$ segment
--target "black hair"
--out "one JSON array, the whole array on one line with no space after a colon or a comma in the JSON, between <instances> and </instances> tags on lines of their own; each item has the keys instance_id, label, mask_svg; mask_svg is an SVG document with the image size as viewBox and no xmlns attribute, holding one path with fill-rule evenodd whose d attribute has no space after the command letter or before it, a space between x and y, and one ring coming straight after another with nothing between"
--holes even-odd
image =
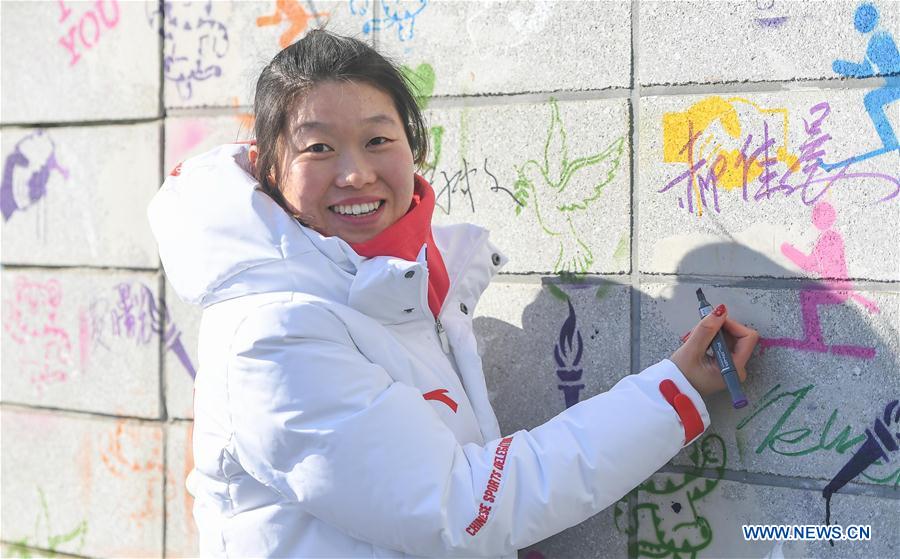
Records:
<instances>
[{"instance_id":1,"label":"black hair","mask_svg":"<svg viewBox=\"0 0 900 559\"><path fill-rule=\"evenodd\" d=\"M275 181L282 176L282 168L291 145L286 141L292 109L302 97L317 85L329 81L344 81L363 82L384 92L390 96L401 119L416 165L421 166L427 158L428 144L427 128L407 77L388 59L360 40L335 34L323 29L314 29L296 42L279 52L262 71L257 82L254 103L255 122L254 131L258 152L256 163L256 176L263 190L282 206L287 207Z\"/></svg>"}]
</instances>

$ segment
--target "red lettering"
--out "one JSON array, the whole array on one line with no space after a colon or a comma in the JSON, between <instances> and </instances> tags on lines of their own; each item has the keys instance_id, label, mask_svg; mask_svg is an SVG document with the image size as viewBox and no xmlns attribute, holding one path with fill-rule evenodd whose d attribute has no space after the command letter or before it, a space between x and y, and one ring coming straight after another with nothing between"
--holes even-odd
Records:
<instances>
[{"instance_id":1,"label":"red lettering","mask_svg":"<svg viewBox=\"0 0 900 559\"><path fill-rule=\"evenodd\" d=\"M68 37L64 36L60 38L59 43L66 48L72 57L69 63L71 67L77 63L81 56L80 54L76 52L75 46L74 35L77 28L73 25L69 30Z\"/></svg>"},{"instance_id":2,"label":"red lettering","mask_svg":"<svg viewBox=\"0 0 900 559\"><path fill-rule=\"evenodd\" d=\"M106 28L113 28L119 21L119 6L117 0L111 0L110 3L114 8L114 17L111 21L107 16L104 6L104 0L97 0L95 4L95 9L99 14Z\"/></svg>"},{"instance_id":3,"label":"red lettering","mask_svg":"<svg viewBox=\"0 0 900 559\"><path fill-rule=\"evenodd\" d=\"M100 31L100 27L96 17L93 11L88 11L83 15L79 25L79 35L84 46L90 48L95 44L99 38ZM85 23L88 19L89 16L94 28L93 33L93 38L91 42L88 42L85 37Z\"/></svg>"}]
</instances>

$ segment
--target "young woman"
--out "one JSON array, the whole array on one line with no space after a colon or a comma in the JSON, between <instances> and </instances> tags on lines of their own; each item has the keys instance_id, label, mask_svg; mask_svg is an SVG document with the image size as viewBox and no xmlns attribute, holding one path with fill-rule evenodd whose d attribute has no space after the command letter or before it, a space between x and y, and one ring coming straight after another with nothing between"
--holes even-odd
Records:
<instances>
[{"instance_id":1,"label":"young woman","mask_svg":"<svg viewBox=\"0 0 900 559\"><path fill-rule=\"evenodd\" d=\"M398 70L364 43L317 29L278 54L259 77L255 102L256 145L226 145L178 165L155 198L148 212L167 275L181 298L203 306L194 412L194 469L188 479L203 555L303 557L504 556L580 522L618 500L703 432L710 421L701 396L723 389L722 378L705 350L720 327L729 333L742 379L757 333L727 318L724 307L702 320L675 355L636 375L627 376L608 392L586 400L532 430L501 436L488 396L471 322L478 298L505 260L483 229L470 225L431 227L434 191L414 170L427 156L426 129L412 95Z\"/></svg>"}]
</instances>

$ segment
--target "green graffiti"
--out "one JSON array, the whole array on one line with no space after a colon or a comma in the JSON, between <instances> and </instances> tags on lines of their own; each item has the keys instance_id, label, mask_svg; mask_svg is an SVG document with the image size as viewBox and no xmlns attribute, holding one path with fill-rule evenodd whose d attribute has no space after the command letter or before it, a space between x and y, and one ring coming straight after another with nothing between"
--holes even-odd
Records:
<instances>
[{"instance_id":1,"label":"green graffiti","mask_svg":"<svg viewBox=\"0 0 900 559\"><path fill-rule=\"evenodd\" d=\"M602 285L597 289L595 293L595 297L599 300L601 300L608 295L612 287L612 283L607 283Z\"/></svg>"},{"instance_id":2,"label":"green graffiti","mask_svg":"<svg viewBox=\"0 0 900 559\"><path fill-rule=\"evenodd\" d=\"M619 263L626 259L629 255L630 251L630 238L628 233L623 233L612 255L614 262Z\"/></svg>"},{"instance_id":3,"label":"green graffiti","mask_svg":"<svg viewBox=\"0 0 900 559\"><path fill-rule=\"evenodd\" d=\"M755 406L752 413L738 423L736 429L740 431L752 423L757 424L766 419L772 417L772 410L777 410L779 401L787 405L755 450L756 455L768 450L779 455L789 457L799 457L822 451L832 451L842 455L862 444L866 437L864 433L854 434L852 427L848 425L833 433L838 416L838 410L834 409L823 424L819 426L806 424L797 426L791 422L808 420L802 412L795 417L795 412L815 387L812 383L795 390L781 390L781 384L777 384L763 396ZM876 476L871 473L862 472L862 476L872 482L876 483L900 485L900 466L885 476Z\"/></svg>"},{"instance_id":4,"label":"green graffiti","mask_svg":"<svg viewBox=\"0 0 900 559\"><path fill-rule=\"evenodd\" d=\"M433 67L426 63L421 63L414 69L405 65L400 66L401 72L411 87L417 104L422 111L426 109L433 95L436 76ZM433 183L434 174L441 159L443 138L445 130L443 126L430 126L428 130L431 157L421 165L419 171L429 183Z\"/></svg>"},{"instance_id":5,"label":"green graffiti","mask_svg":"<svg viewBox=\"0 0 900 559\"><path fill-rule=\"evenodd\" d=\"M709 494L716 488L724 473L726 466L726 451L723 439L717 435L710 434L690 447L689 456L692 466L689 472L682 474L660 474L643 483L635 491L637 504L633 507L627 506L627 497L618 502L614 509L614 518L618 530L631 537L628 551L629 557L676 558L696 558L698 552L709 546L713 539L712 529L707 519L697 511L697 502ZM714 478L700 477L704 470L712 471Z\"/></svg>"},{"instance_id":6,"label":"green graffiti","mask_svg":"<svg viewBox=\"0 0 900 559\"><path fill-rule=\"evenodd\" d=\"M87 529L87 523L83 520L70 531L58 534L54 533L51 523L49 509L45 494L41 488L37 487L41 509L35 521L34 535L8 544L5 550L5 556L14 557L31 558L33 549L40 549L40 555L54 557L60 546L70 543L78 539L78 544L75 550L67 550L67 552L80 552L83 547Z\"/></svg>"},{"instance_id":7,"label":"green graffiti","mask_svg":"<svg viewBox=\"0 0 900 559\"><path fill-rule=\"evenodd\" d=\"M554 268L554 274L563 271L578 274L587 272L594 260L594 255L573 222L573 216L585 210L600 197L605 186L611 182L618 172L624 151L624 137L619 137L598 154L570 159L567 144L567 134L560 117L558 104L555 99L550 98L551 117L541 161L529 160L516 168L517 177L513 190L514 196L519 203L515 211L518 216L526 206L532 208L541 229L560 244ZM587 189L579 190L577 185L588 185ZM552 225L560 219L564 223Z\"/></svg>"},{"instance_id":8,"label":"green graffiti","mask_svg":"<svg viewBox=\"0 0 900 559\"><path fill-rule=\"evenodd\" d=\"M414 69L403 64L400 69L402 74L407 81L411 88L416 101L421 110L425 110L433 95L435 80L435 73L433 67L429 64L425 63L421 63Z\"/></svg>"}]
</instances>

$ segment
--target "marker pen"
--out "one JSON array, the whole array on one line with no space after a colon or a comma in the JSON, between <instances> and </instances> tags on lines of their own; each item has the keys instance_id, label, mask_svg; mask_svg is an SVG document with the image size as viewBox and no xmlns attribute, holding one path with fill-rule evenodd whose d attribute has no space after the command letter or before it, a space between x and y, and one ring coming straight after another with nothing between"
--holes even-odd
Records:
<instances>
[{"instance_id":1,"label":"marker pen","mask_svg":"<svg viewBox=\"0 0 900 559\"><path fill-rule=\"evenodd\" d=\"M712 349L724 380L731 397L733 406L736 410L748 405L748 401L742 390L737 373L737 370L725 340L723 332L720 330L716 335L710 346ZM699 313L702 318L707 316L713 312L713 306L706 300L701 288L696 290L696 292L699 303Z\"/></svg>"}]
</instances>

